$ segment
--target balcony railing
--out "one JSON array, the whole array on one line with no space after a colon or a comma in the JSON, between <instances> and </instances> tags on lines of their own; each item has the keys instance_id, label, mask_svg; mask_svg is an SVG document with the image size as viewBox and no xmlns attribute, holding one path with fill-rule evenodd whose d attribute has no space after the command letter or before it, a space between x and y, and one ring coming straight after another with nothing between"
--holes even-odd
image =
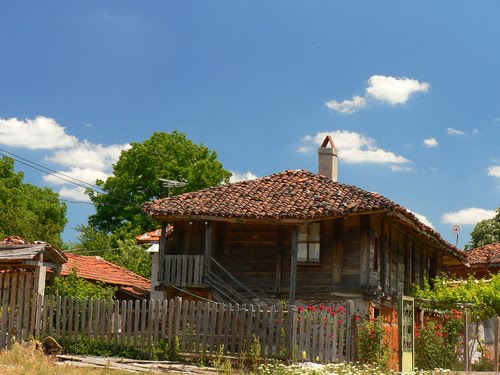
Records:
<instances>
[{"instance_id":1,"label":"balcony railing","mask_svg":"<svg viewBox=\"0 0 500 375\"><path fill-rule=\"evenodd\" d=\"M164 283L181 287L199 287L203 286L204 268L204 255L167 255L164 257L163 280Z\"/></svg>"}]
</instances>

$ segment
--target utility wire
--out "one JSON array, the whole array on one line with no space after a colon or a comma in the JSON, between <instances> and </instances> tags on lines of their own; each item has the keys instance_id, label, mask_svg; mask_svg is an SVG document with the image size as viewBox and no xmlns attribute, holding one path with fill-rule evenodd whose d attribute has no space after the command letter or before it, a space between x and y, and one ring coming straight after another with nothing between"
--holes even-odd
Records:
<instances>
[{"instance_id":1,"label":"utility wire","mask_svg":"<svg viewBox=\"0 0 500 375\"><path fill-rule=\"evenodd\" d=\"M95 191L97 189L104 191L100 186L86 182L77 178L70 176L40 164L27 159L21 156L15 154L11 152L0 148L0 154L12 158L20 163L33 168L40 171L74 184L83 188L89 188Z\"/></svg>"},{"instance_id":2,"label":"utility wire","mask_svg":"<svg viewBox=\"0 0 500 375\"><path fill-rule=\"evenodd\" d=\"M14 159L15 161L46 174L48 174L72 184L85 189L89 189L93 191L98 194L104 195L108 194L100 186L93 184L88 183L84 181L54 170L50 168L37 163L15 154L9 151L0 148L0 155L2 155ZM128 207L131 203L127 198L115 197L125 205L113 205L108 203L107 206L110 206L123 208ZM74 204L79 202L73 201L67 201ZM94 204L89 202L80 202L83 203ZM96 191L97 188L101 191Z\"/></svg>"}]
</instances>

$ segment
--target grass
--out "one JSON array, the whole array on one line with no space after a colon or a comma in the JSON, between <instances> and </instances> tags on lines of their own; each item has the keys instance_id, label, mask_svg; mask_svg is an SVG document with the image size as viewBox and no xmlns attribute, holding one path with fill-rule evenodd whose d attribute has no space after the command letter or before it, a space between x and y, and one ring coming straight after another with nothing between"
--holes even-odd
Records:
<instances>
[{"instance_id":1,"label":"grass","mask_svg":"<svg viewBox=\"0 0 500 375\"><path fill-rule=\"evenodd\" d=\"M14 344L10 349L0 351L0 373L7 375L98 375L130 375L130 372L107 369L85 368L73 367L65 365L56 365L54 357L47 356L40 350L36 349L35 343L29 343L22 346L18 344Z\"/></svg>"}]
</instances>

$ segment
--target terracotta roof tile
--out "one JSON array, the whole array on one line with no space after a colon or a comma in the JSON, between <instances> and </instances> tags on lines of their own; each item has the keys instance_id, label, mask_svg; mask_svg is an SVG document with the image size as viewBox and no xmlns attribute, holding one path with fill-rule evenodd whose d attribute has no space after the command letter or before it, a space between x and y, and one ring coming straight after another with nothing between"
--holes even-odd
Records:
<instances>
[{"instance_id":1,"label":"terracotta roof tile","mask_svg":"<svg viewBox=\"0 0 500 375\"><path fill-rule=\"evenodd\" d=\"M144 243L157 243L160 241L161 235L161 228L153 231L142 234L135 237L136 241L141 244ZM166 231L166 238L171 238L173 234L174 229L173 226L168 226L168 227Z\"/></svg>"},{"instance_id":2,"label":"terracotta roof tile","mask_svg":"<svg viewBox=\"0 0 500 375\"><path fill-rule=\"evenodd\" d=\"M87 256L70 253L65 253L69 261L63 267L61 273L64 276L69 274L73 268L76 268L78 276L90 280L101 281L107 284L120 287L120 288L128 291L133 290L138 295L144 295L149 293L151 284L149 280L113 263L109 262L98 256Z\"/></svg>"},{"instance_id":3,"label":"terracotta roof tile","mask_svg":"<svg viewBox=\"0 0 500 375\"><path fill-rule=\"evenodd\" d=\"M485 266L491 264L500 263L500 241L479 247L465 253L469 262L472 267L484 265Z\"/></svg>"},{"instance_id":4,"label":"terracotta roof tile","mask_svg":"<svg viewBox=\"0 0 500 375\"><path fill-rule=\"evenodd\" d=\"M430 235L456 256L465 259L464 255L454 246L445 240L435 231L421 222L408 210L377 193L369 192L354 186L335 182L324 176L303 170L288 170L284 172L253 180L243 181L147 202L142 205L143 211L156 218L205 217L236 219L272 220L293 219L299 221L319 220L331 217L338 217L380 211L391 211L396 212L411 221L414 225Z\"/></svg>"}]
</instances>

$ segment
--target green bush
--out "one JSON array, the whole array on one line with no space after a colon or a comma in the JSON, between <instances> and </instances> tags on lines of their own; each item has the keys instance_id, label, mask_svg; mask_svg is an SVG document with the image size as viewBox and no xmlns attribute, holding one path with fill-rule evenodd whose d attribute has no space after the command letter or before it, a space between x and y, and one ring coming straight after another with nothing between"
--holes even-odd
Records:
<instances>
[{"instance_id":1,"label":"green bush","mask_svg":"<svg viewBox=\"0 0 500 375\"><path fill-rule=\"evenodd\" d=\"M358 356L361 363L369 364L373 364L383 369L388 369L391 355L391 351L388 338L384 328L383 317L378 317L377 319L363 320L359 323L357 332L358 336Z\"/></svg>"}]
</instances>

